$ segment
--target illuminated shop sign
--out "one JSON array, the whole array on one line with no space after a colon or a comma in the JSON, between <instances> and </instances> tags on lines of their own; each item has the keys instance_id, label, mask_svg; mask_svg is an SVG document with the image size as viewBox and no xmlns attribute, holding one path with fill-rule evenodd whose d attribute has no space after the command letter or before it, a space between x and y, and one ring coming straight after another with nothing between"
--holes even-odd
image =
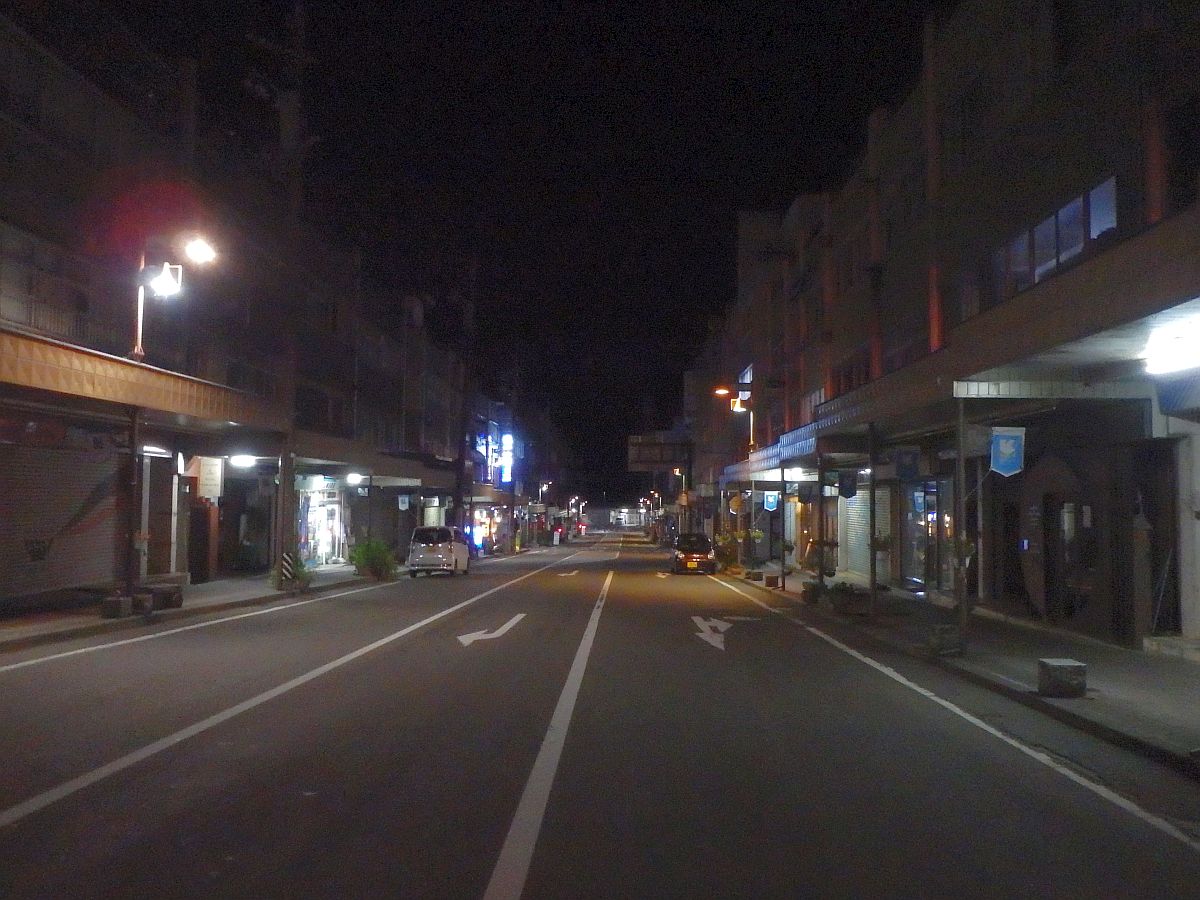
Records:
<instances>
[{"instance_id":1,"label":"illuminated shop sign","mask_svg":"<svg viewBox=\"0 0 1200 900\"><path fill-rule=\"evenodd\" d=\"M514 443L512 434L504 434L501 438L500 469L501 469L501 482L506 484L512 482L513 449Z\"/></svg>"}]
</instances>

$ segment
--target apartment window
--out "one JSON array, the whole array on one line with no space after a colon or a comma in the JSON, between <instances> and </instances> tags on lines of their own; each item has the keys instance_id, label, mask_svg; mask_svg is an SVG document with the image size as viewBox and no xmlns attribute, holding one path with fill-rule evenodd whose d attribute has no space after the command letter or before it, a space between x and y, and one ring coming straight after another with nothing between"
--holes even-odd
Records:
<instances>
[{"instance_id":1,"label":"apartment window","mask_svg":"<svg viewBox=\"0 0 1200 900\"><path fill-rule=\"evenodd\" d=\"M1034 281L1041 281L1057 267L1057 245L1055 216L1054 214L1037 225L1033 231L1034 267Z\"/></svg>"},{"instance_id":2,"label":"apartment window","mask_svg":"<svg viewBox=\"0 0 1200 900\"><path fill-rule=\"evenodd\" d=\"M1091 190L1088 195L1090 234L1091 239L1095 240L1108 231L1116 229L1117 223L1115 178L1111 178Z\"/></svg>"},{"instance_id":3,"label":"apartment window","mask_svg":"<svg viewBox=\"0 0 1200 900\"><path fill-rule=\"evenodd\" d=\"M1011 292L1018 292L1028 287L1033 283L1028 232L1022 232L1011 241L1008 250L1009 284Z\"/></svg>"},{"instance_id":4,"label":"apartment window","mask_svg":"<svg viewBox=\"0 0 1200 900\"><path fill-rule=\"evenodd\" d=\"M1081 196L1073 198L1053 214L1029 230L1020 232L1006 246L993 250L990 261L991 295L997 303L1053 274L1060 266L1083 252L1088 240L1095 240L1116 229L1117 223L1115 178L1110 178Z\"/></svg>"},{"instance_id":5,"label":"apartment window","mask_svg":"<svg viewBox=\"0 0 1200 900\"><path fill-rule=\"evenodd\" d=\"M1082 252L1085 240L1084 221L1084 210L1082 198L1075 198L1057 212L1057 230L1058 260L1060 264L1065 262Z\"/></svg>"}]
</instances>

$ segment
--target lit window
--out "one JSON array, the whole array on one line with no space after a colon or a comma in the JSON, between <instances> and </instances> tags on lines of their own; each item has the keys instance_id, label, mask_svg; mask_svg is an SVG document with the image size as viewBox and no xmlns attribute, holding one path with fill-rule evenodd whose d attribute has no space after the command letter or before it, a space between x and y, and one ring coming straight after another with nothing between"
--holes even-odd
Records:
<instances>
[{"instance_id":1,"label":"lit window","mask_svg":"<svg viewBox=\"0 0 1200 900\"><path fill-rule=\"evenodd\" d=\"M1032 275L1028 232L1022 232L1010 243L1008 257L1011 282L1010 287L1013 292L1018 292L1032 285Z\"/></svg>"},{"instance_id":2,"label":"lit window","mask_svg":"<svg viewBox=\"0 0 1200 900\"><path fill-rule=\"evenodd\" d=\"M1075 198L1060 209L1057 215L1058 221L1058 256L1060 264L1074 257L1082 251L1084 242L1084 223L1082 198Z\"/></svg>"},{"instance_id":3,"label":"lit window","mask_svg":"<svg viewBox=\"0 0 1200 900\"><path fill-rule=\"evenodd\" d=\"M1057 265L1057 251L1055 217L1051 215L1036 226L1033 231L1034 239L1034 281L1040 281L1053 272Z\"/></svg>"},{"instance_id":4,"label":"lit window","mask_svg":"<svg viewBox=\"0 0 1200 900\"><path fill-rule=\"evenodd\" d=\"M1094 240L1108 231L1113 230L1117 227L1116 198L1115 191L1115 178L1110 178L1089 192L1090 232L1090 238Z\"/></svg>"}]
</instances>

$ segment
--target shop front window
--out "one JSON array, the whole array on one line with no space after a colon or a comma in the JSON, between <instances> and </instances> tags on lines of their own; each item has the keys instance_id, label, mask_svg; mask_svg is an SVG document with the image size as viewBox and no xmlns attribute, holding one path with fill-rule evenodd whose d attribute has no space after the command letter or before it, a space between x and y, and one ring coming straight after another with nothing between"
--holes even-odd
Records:
<instances>
[{"instance_id":1,"label":"shop front window","mask_svg":"<svg viewBox=\"0 0 1200 900\"><path fill-rule=\"evenodd\" d=\"M935 590L951 590L954 586L953 548L954 532L953 507L953 481L949 477L937 480L907 484L904 489L904 506L901 532L902 552L902 577L911 583Z\"/></svg>"}]
</instances>

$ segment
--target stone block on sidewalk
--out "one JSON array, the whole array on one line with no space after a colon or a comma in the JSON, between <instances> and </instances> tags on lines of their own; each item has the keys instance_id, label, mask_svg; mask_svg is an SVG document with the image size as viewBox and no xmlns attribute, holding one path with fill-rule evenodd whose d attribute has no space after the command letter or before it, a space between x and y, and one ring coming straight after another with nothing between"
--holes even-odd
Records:
<instances>
[{"instance_id":1,"label":"stone block on sidewalk","mask_svg":"<svg viewBox=\"0 0 1200 900\"><path fill-rule=\"evenodd\" d=\"M961 655L962 651L961 632L956 624L933 624L926 639L926 650L933 656Z\"/></svg>"},{"instance_id":2,"label":"stone block on sidewalk","mask_svg":"<svg viewBox=\"0 0 1200 900\"><path fill-rule=\"evenodd\" d=\"M1043 696L1065 698L1086 696L1086 664L1072 659L1058 658L1044 658L1038 660L1038 693Z\"/></svg>"},{"instance_id":3,"label":"stone block on sidewalk","mask_svg":"<svg viewBox=\"0 0 1200 900\"><path fill-rule=\"evenodd\" d=\"M125 595L113 595L102 598L100 609L101 618L120 618L132 615L133 607L133 597Z\"/></svg>"},{"instance_id":4,"label":"stone block on sidewalk","mask_svg":"<svg viewBox=\"0 0 1200 900\"><path fill-rule=\"evenodd\" d=\"M764 577L764 573L760 570L752 570L747 573L746 578L751 581L762 581Z\"/></svg>"},{"instance_id":5,"label":"stone block on sidewalk","mask_svg":"<svg viewBox=\"0 0 1200 900\"><path fill-rule=\"evenodd\" d=\"M764 576L765 587L770 588L779 588L780 575L768 574Z\"/></svg>"}]
</instances>

